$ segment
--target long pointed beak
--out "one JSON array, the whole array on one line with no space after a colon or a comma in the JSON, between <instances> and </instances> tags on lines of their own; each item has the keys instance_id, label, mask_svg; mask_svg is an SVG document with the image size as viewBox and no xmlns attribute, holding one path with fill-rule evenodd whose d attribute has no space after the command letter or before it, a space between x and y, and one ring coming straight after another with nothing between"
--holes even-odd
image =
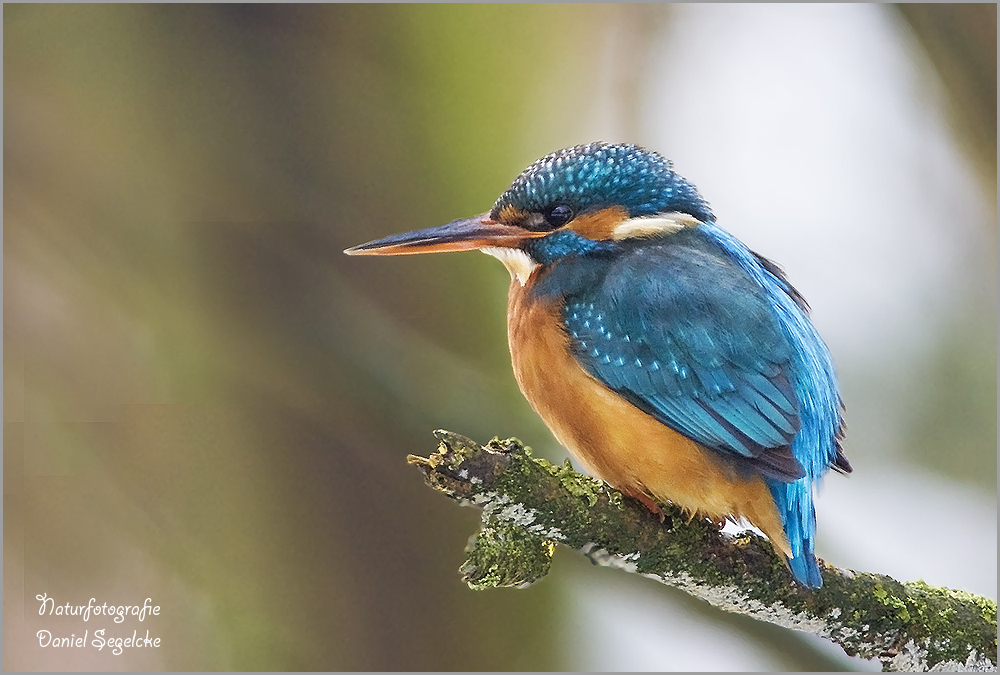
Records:
<instances>
[{"instance_id":1,"label":"long pointed beak","mask_svg":"<svg viewBox=\"0 0 1000 675\"><path fill-rule=\"evenodd\" d=\"M537 234L522 228L505 225L490 219L488 212L471 218L456 220L440 226L398 234L349 248L344 251L347 255L397 255L452 251L472 250L488 247L515 247L525 240Z\"/></svg>"}]
</instances>

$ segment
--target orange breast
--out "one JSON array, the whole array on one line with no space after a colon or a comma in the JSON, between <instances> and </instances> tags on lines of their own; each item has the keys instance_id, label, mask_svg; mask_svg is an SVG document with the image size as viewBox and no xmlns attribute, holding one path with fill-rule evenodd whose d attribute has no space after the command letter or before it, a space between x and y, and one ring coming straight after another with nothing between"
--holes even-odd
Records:
<instances>
[{"instance_id":1,"label":"orange breast","mask_svg":"<svg viewBox=\"0 0 1000 675\"><path fill-rule=\"evenodd\" d=\"M529 291L541 270L537 269L524 287L515 279L510 287L508 314L508 336L515 376L523 394L559 440L589 472L625 493L641 499L648 495L659 501L670 501L693 514L699 514L720 520L728 516L744 517L763 531L781 553L791 555L778 512L766 484L758 477L746 478L739 475L714 454L633 406L586 372L570 353L570 339L563 328L560 303L532 301Z\"/></svg>"}]
</instances>

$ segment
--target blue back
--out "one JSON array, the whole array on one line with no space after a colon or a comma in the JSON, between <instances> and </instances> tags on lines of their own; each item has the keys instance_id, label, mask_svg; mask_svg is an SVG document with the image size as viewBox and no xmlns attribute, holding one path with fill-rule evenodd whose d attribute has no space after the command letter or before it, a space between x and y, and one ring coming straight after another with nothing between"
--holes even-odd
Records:
<instances>
[{"instance_id":1,"label":"blue back","mask_svg":"<svg viewBox=\"0 0 1000 675\"><path fill-rule=\"evenodd\" d=\"M822 584L813 551L815 531L812 484L839 457L840 401L830 355L805 313L804 304L780 273L712 222L657 238L596 243L564 230L530 243L529 254L549 267L533 289L537 295L558 296L565 301L563 319L577 360L594 377L661 422L717 453L742 473L763 475L779 509L793 553L790 566L799 582L815 587Z\"/></svg>"}]
</instances>

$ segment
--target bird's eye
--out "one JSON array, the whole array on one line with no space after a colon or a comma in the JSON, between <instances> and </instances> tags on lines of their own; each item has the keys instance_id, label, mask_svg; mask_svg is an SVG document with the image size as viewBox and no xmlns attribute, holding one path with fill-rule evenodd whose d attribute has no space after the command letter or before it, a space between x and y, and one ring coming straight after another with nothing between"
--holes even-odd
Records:
<instances>
[{"instance_id":1,"label":"bird's eye","mask_svg":"<svg viewBox=\"0 0 1000 675\"><path fill-rule=\"evenodd\" d=\"M572 208L564 204L560 204L552 207L545 213L545 221L553 228L557 228L562 226L569 222L574 216Z\"/></svg>"}]
</instances>

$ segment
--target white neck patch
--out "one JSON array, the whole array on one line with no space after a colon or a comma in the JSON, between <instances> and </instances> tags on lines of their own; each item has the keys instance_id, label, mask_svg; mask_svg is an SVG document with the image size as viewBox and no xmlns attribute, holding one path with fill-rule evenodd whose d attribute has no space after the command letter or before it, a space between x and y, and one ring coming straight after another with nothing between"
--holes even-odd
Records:
<instances>
[{"instance_id":1,"label":"white neck patch","mask_svg":"<svg viewBox=\"0 0 1000 675\"><path fill-rule=\"evenodd\" d=\"M540 265L524 251L518 248L496 247L483 247L481 251L500 260L508 270L512 279L517 279L523 287L526 284L532 272Z\"/></svg>"},{"instance_id":2,"label":"white neck patch","mask_svg":"<svg viewBox=\"0 0 1000 675\"><path fill-rule=\"evenodd\" d=\"M689 214L681 213L667 213L650 216L631 218L620 223L615 227L612 233L612 240L617 241L634 238L655 236L679 231L687 227L692 227L702 223Z\"/></svg>"}]
</instances>

